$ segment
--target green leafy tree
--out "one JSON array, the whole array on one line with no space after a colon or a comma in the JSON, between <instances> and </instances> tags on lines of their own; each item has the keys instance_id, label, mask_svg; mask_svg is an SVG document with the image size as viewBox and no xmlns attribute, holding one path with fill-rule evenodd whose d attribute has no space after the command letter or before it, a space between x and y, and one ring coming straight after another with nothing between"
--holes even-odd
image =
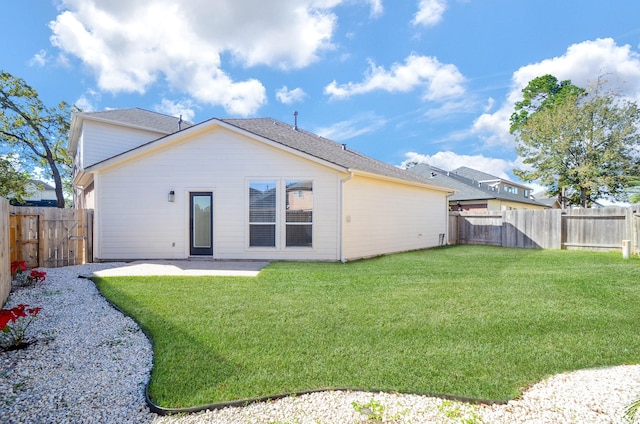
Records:
<instances>
[{"instance_id":1,"label":"green leafy tree","mask_svg":"<svg viewBox=\"0 0 640 424\"><path fill-rule=\"evenodd\" d=\"M0 158L0 197L8 198L10 196L20 201L27 195L27 187L30 177L28 173L20 170L19 169L15 155L10 154Z\"/></svg>"},{"instance_id":2,"label":"green leafy tree","mask_svg":"<svg viewBox=\"0 0 640 424\"><path fill-rule=\"evenodd\" d=\"M636 104L620 98L611 92L602 91L603 81L599 80L589 91L573 85L568 81L558 82L555 77L547 75L532 80L524 90L524 101L516 103L515 111L511 117L511 131L516 137L518 144L516 151L531 169L515 169L513 173L525 181L538 181L546 187L549 194L555 195L571 204L589 207L599 198L609 196L622 201L630 175L637 175L638 170L635 162L640 144L639 129L640 113Z\"/></svg>"},{"instance_id":3,"label":"green leafy tree","mask_svg":"<svg viewBox=\"0 0 640 424\"><path fill-rule=\"evenodd\" d=\"M569 99L584 94L585 90L583 88L573 85L570 80L560 81L554 76L548 74L534 79L522 90L523 95L523 99L515 104L515 110L511 117L510 124L511 122L510 131L512 134L523 128L532 114L539 111L552 110L557 106Z\"/></svg>"},{"instance_id":4,"label":"green leafy tree","mask_svg":"<svg viewBox=\"0 0 640 424\"><path fill-rule=\"evenodd\" d=\"M629 178L627 192L629 196L629 202L634 203L640 203L640 176L632 176Z\"/></svg>"},{"instance_id":5,"label":"green leafy tree","mask_svg":"<svg viewBox=\"0 0 640 424\"><path fill-rule=\"evenodd\" d=\"M70 179L71 171L71 159L67 153L66 147L71 113L71 108L67 103L63 102L52 108L47 107L41 102L35 89L27 85L25 81L6 72L0 70L0 143L18 155L25 169L32 169L37 166L45 168L54 182L58 207L63 208L65 204L63 188L63 179Z\"/></svg>"}]
</instances>

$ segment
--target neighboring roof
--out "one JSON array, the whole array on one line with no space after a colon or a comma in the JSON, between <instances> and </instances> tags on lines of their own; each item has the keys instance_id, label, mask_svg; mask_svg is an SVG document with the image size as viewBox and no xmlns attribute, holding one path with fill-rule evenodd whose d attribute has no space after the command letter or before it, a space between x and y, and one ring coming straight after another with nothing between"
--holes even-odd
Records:
<instances>
[{"instance_id":1,"label":"neighboring roof","mask_svg":"<svg viewBox=\"0 0 640 424\"><path fill-rule=\"evenodd\" d=\"M449 172L455 174L456 174L476 182L506 182L512 185L528 189L530 188L519 183L510 181L490 174L467 167L462 166Z\"/></svg>"},{"instance_id":2,"label":"neighboring roof","mask_svg":"<svg viewBox=\"0 0 640 424\"><path fill-rule=\"evenodd\" d=\"M434 184L438 181L441 185L452 187L457 192L448 199L452 201L483 200L500 199L534 205L545 206L539 202L525 197L521 194L513 194L498 190L487 184L483 184L478 180L471 179L453 171L447 171L425 164L418 164L408 170L430 179ZM483 180L485 181L502 180L492 175L476 171L478 176L482 174L489 177ZM465 169L470 170L470 168Z\"/></svg>"},{"instance_id":3,"label":"neighboring roof","mask_svg":"<svg viewBox=\"0 0 640 424\"><path fill-rule=\"evenodd\" d=\"M549 197L544 191L542 192L537 192L532 194L532 196L537 202L541 203L550 207L560 207L559 202L557 196Z\"/></svg>"},{"instance_id":4,"label":"neighboring roof","mask_svg":"<svg viewBox=\"0 0 640 424\"><path fill-rule=\"evenodd\" d=\"M47 183L40 180L38 180L30 179L29 182L41 190L49 190L54 191L56 188Z\"/></svg>"},{"instance_id":5,"label":"neighboring roof","mask_svg":"<svg viewBox=\"0 0 640 424\"><path fill-rule=\"evenodd\" d=\"M469 179L481 182L486 181L500 181L501 178L494 176L490 174L467 167L462 166L458 168L451 171L450 172L461 176Z\"/></svg>"}]
</instances>

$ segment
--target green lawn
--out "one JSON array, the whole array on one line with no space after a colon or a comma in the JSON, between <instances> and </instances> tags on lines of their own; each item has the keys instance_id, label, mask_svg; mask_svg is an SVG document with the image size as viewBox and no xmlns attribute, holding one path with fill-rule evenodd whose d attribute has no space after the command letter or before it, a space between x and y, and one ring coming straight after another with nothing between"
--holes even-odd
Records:
<instances>
[{"instance_id":1,"label":"green lawn","mask_svg":"<svg viewBox=\"0 0 640 424\"><path fill-rule=\"evenodd\" d=\"M98 287L106 297L131 316L150 334L154 345L154 363L149 396L159 406L177 408L311 389L338 387L455 395L496 400L516 397L521 389L550 375L570 370L640 362L640 259L622 260L620 253L602 253L508 249L474 246L458 246L393 255L349 263L272 263L256 278L224 277L114 277L95 280Z\"/></svg>"}]
</instances>

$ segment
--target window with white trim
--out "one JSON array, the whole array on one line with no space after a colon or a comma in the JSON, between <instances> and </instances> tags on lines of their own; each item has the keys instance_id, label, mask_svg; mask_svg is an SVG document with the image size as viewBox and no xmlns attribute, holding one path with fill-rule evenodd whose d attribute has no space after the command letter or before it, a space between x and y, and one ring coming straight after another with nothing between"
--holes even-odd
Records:
<instances>
[{"instance_id":1,"label":"window with white trim","mask_svg":"<svg viewBox=\"0 0 640 424\"><path fill-rule=\"evenodd\" d=\"M300 179L290 180L279 179L275 180L257 180L249 181L249 232L248 243L250 248L275 248L279 249L294 248L306 248L313 247L313 180Z\"/></svg>"},{"instance_id":2,"label":"window with white trim","mask_svg":"<svg viewBox=\"0 0 640 424\"><path fill-rule=\"evenodd\" d=\"M277 181L251 181L249 184L249 247L276 247L276 221Z\"/></svg>"},{"instance_id":3,"label":"window with white trim","mask_svg":"<svg viewBox=\"0 0 640 424\"><path fill-rule=\"evenodd\" d=\"M295 180L293 181L286 181L285 209L286 241L286 247L312 247L313 243L313 182L310 180Z\"/></svg>"}]
</instances>

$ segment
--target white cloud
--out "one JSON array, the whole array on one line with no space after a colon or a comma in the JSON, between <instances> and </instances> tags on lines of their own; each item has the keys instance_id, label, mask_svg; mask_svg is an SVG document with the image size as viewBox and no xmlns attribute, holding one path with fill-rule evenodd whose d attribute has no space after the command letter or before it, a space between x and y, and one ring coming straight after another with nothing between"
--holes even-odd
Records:
<instances>
[{"instance_id":1,"label":"white cloud","mask_svg":"<svg viewBox=\"0 0 640 424\"><path fill-rule=\"evenodd\" d=\"M343 84L338 84L335 80L325 87L325 93L333 99L345 99L351 96L380 90L390 92L408 92L420 87L425 90L423 100L439 100L462 95L465 91L464 85L465 79L455 65L440 63L437 58L412 54L406 59L404 64L394 63L389 71L380 66L376 66L371 60L364 81L358 83L350 82Z\"/></svg>"},{"instance_id":2,"label":"white cloud","mask_svg":"<svg viewBox=\"0 0 640 424\"><path fill-rule=\"evenodd\" d=\"M493 109L493 108L495 104L495 99L491 97L487 100L487 102L483 112L488 113Z\"/></svg>"},{"instance_id":3,"label":"white cloud","mask_svg":"<svg viewBox=\"0 0 640 424\"><path fill-rule=\"evenodd\" d=\"M583 87L587 87L601 76L608 81L608 85L618 93L636 102L640 102L640 54L632 50L629 45L618 46L613 39L608 38L582 42L571 45L563 55L525 66L517 70L512 77L512 86L503 103L499 109L492 113L484 113L475 122L473 126L473 132L483 140L487 146L495 146L500 145L513 146L514 138L509 132L509 120L516 102L522 99L522 90L532 79L547 74L555 75L559 80L570 79L573 84Z\"/></svg>"},{"instance_id":4,"label":"white cloud","mask_svg":"<svg viewBox=\"0 0 640 424\"><path fill-rule=\"evenodd\" d=\"M424 163L449 171L465 166L480 171L505 179L510 179L509 174L517 165L513 162L508 160L488 157L481 155L462 155L449 151L442 151L432 155L427 155L414 152L409 152L405 154L406 159L401 166L406 166L409 162Z\"/></svg>"},{"instance_id":5,"label":"white cloud","mask_svg":"<svg viewBox=\"0 0 640 424\"><path fill-rule=\"evenodd\" d=\"M84 112L93 112L97 110L96 104L101 100L101 94L95 90L89 89L75 101L74 105Z\"/></svg>"},{"instance_id":6,"label":"white cloud","mask_svg":"<svg viewBox=\"0 0 640 424\"><path fill-rule=\"evenodd\" d=\"M47 63L47 53L46 51L42 49L32 57L28 64L31 66L39 66L41 67L46 65Z\"/></svg>"},{"instance_id":7,"label":"white cloud","mask_svg":"<svg viewBox=\"0 0 640 424\"><path fill-rule=\"evenodd\" d=\"M338 122L328 127L315 128L314 133L331 140L338 141L343 141L376 131L386 125L387 121L380 116L374 113L363 113L351 119Z\"/></svg>"},{"instance_id":8,"label":"white cloud","mask_svg":"<svg viewBox=\"0 0 640 424\"><path fill-rule=\"evenodd\" d=\"M425 113L424 116L432 120L441 120L454 119L463 114L475 113L477 110L476 103L468 99L455 99L457 100L444 102L436 107L429 108Z\"/></svg>"},{"instance_id":9,"label":"white cloud","mask_svg":"<svg viewBox=\"0 0 640 424\"><path fill-rule=\"evenodd\" d=\"M86 95L83 94L75 103L75 106L84 112L94 112L96 109L92 102L88 99Z\"/></svg>"},{"instance_id":10,"label":"white cloud","mask_svg":"<svg viewBox=\"0 0 640 424\"><path fill-rule=\"evenodd\" d=\"M376 17L382 15L384 10L382 3L382 0L367 0L371 7L371 10L370 14L372 17Z\"/></svg>"},{"instance_id":11,"label":"white cloud","mask_svg":"<svg viewBox=\"0 0 640 424\"><path fill-rule=\"evenodd\" d=\"M302 101L306 96L306 94L303 89L299 88L300 87L293 89L289 90L287 86L284 86L276 91L276 96L277 100L284 104L288 105L293 103Z\"/></svg>"},{"instance_id":12,"label":"white cloud","mask_svg":"<svg viewBox=\"0 0 640 424\"><path fill-rule=\"evenodd\" d=\"M413 21L413 25L434 26L440 22L447 7L447 0L420 0L418 7L418 11L415 15Z\"/></svg>"},{"instance_id":13,"label":"white cloud","mask_svg":"<svg viewBox=\"0 0 640 424\"><path fill-rule=\"evenodd\" d=\"M305 67L316 60L322 50L332 48L331 38L336 25L336 15L330 11L344 0L222 0L214 2L203 0L151 0L143 2L119 0L61 0L61 13L50 23L52 44L60 49L64 56L76 57L95 74L100 89L112 92L126 92L143 93L159 79L165 79L173 90L188 94L199 101L222 106L233 115L253 115L266 101L265 87L254 78L236 82L223 70L221 54L229 54L233 61L246 67L261 65L288 69ZM374 0L367 0L375 12L382 4Z\"/></svg>"},{"instance_id":14,"label":"white cloud","mask_svg":"<svg viewBox=\"0 0 640 424\"><path fill-rule=\"evenodd\" d=\"M154 106L154 110L161 113L177 117L182 117L186 121L192 122L195 116L194 103L190 100L174 101L166 99L162 99L161 103Z\"/></svg>"}]
</instances>

